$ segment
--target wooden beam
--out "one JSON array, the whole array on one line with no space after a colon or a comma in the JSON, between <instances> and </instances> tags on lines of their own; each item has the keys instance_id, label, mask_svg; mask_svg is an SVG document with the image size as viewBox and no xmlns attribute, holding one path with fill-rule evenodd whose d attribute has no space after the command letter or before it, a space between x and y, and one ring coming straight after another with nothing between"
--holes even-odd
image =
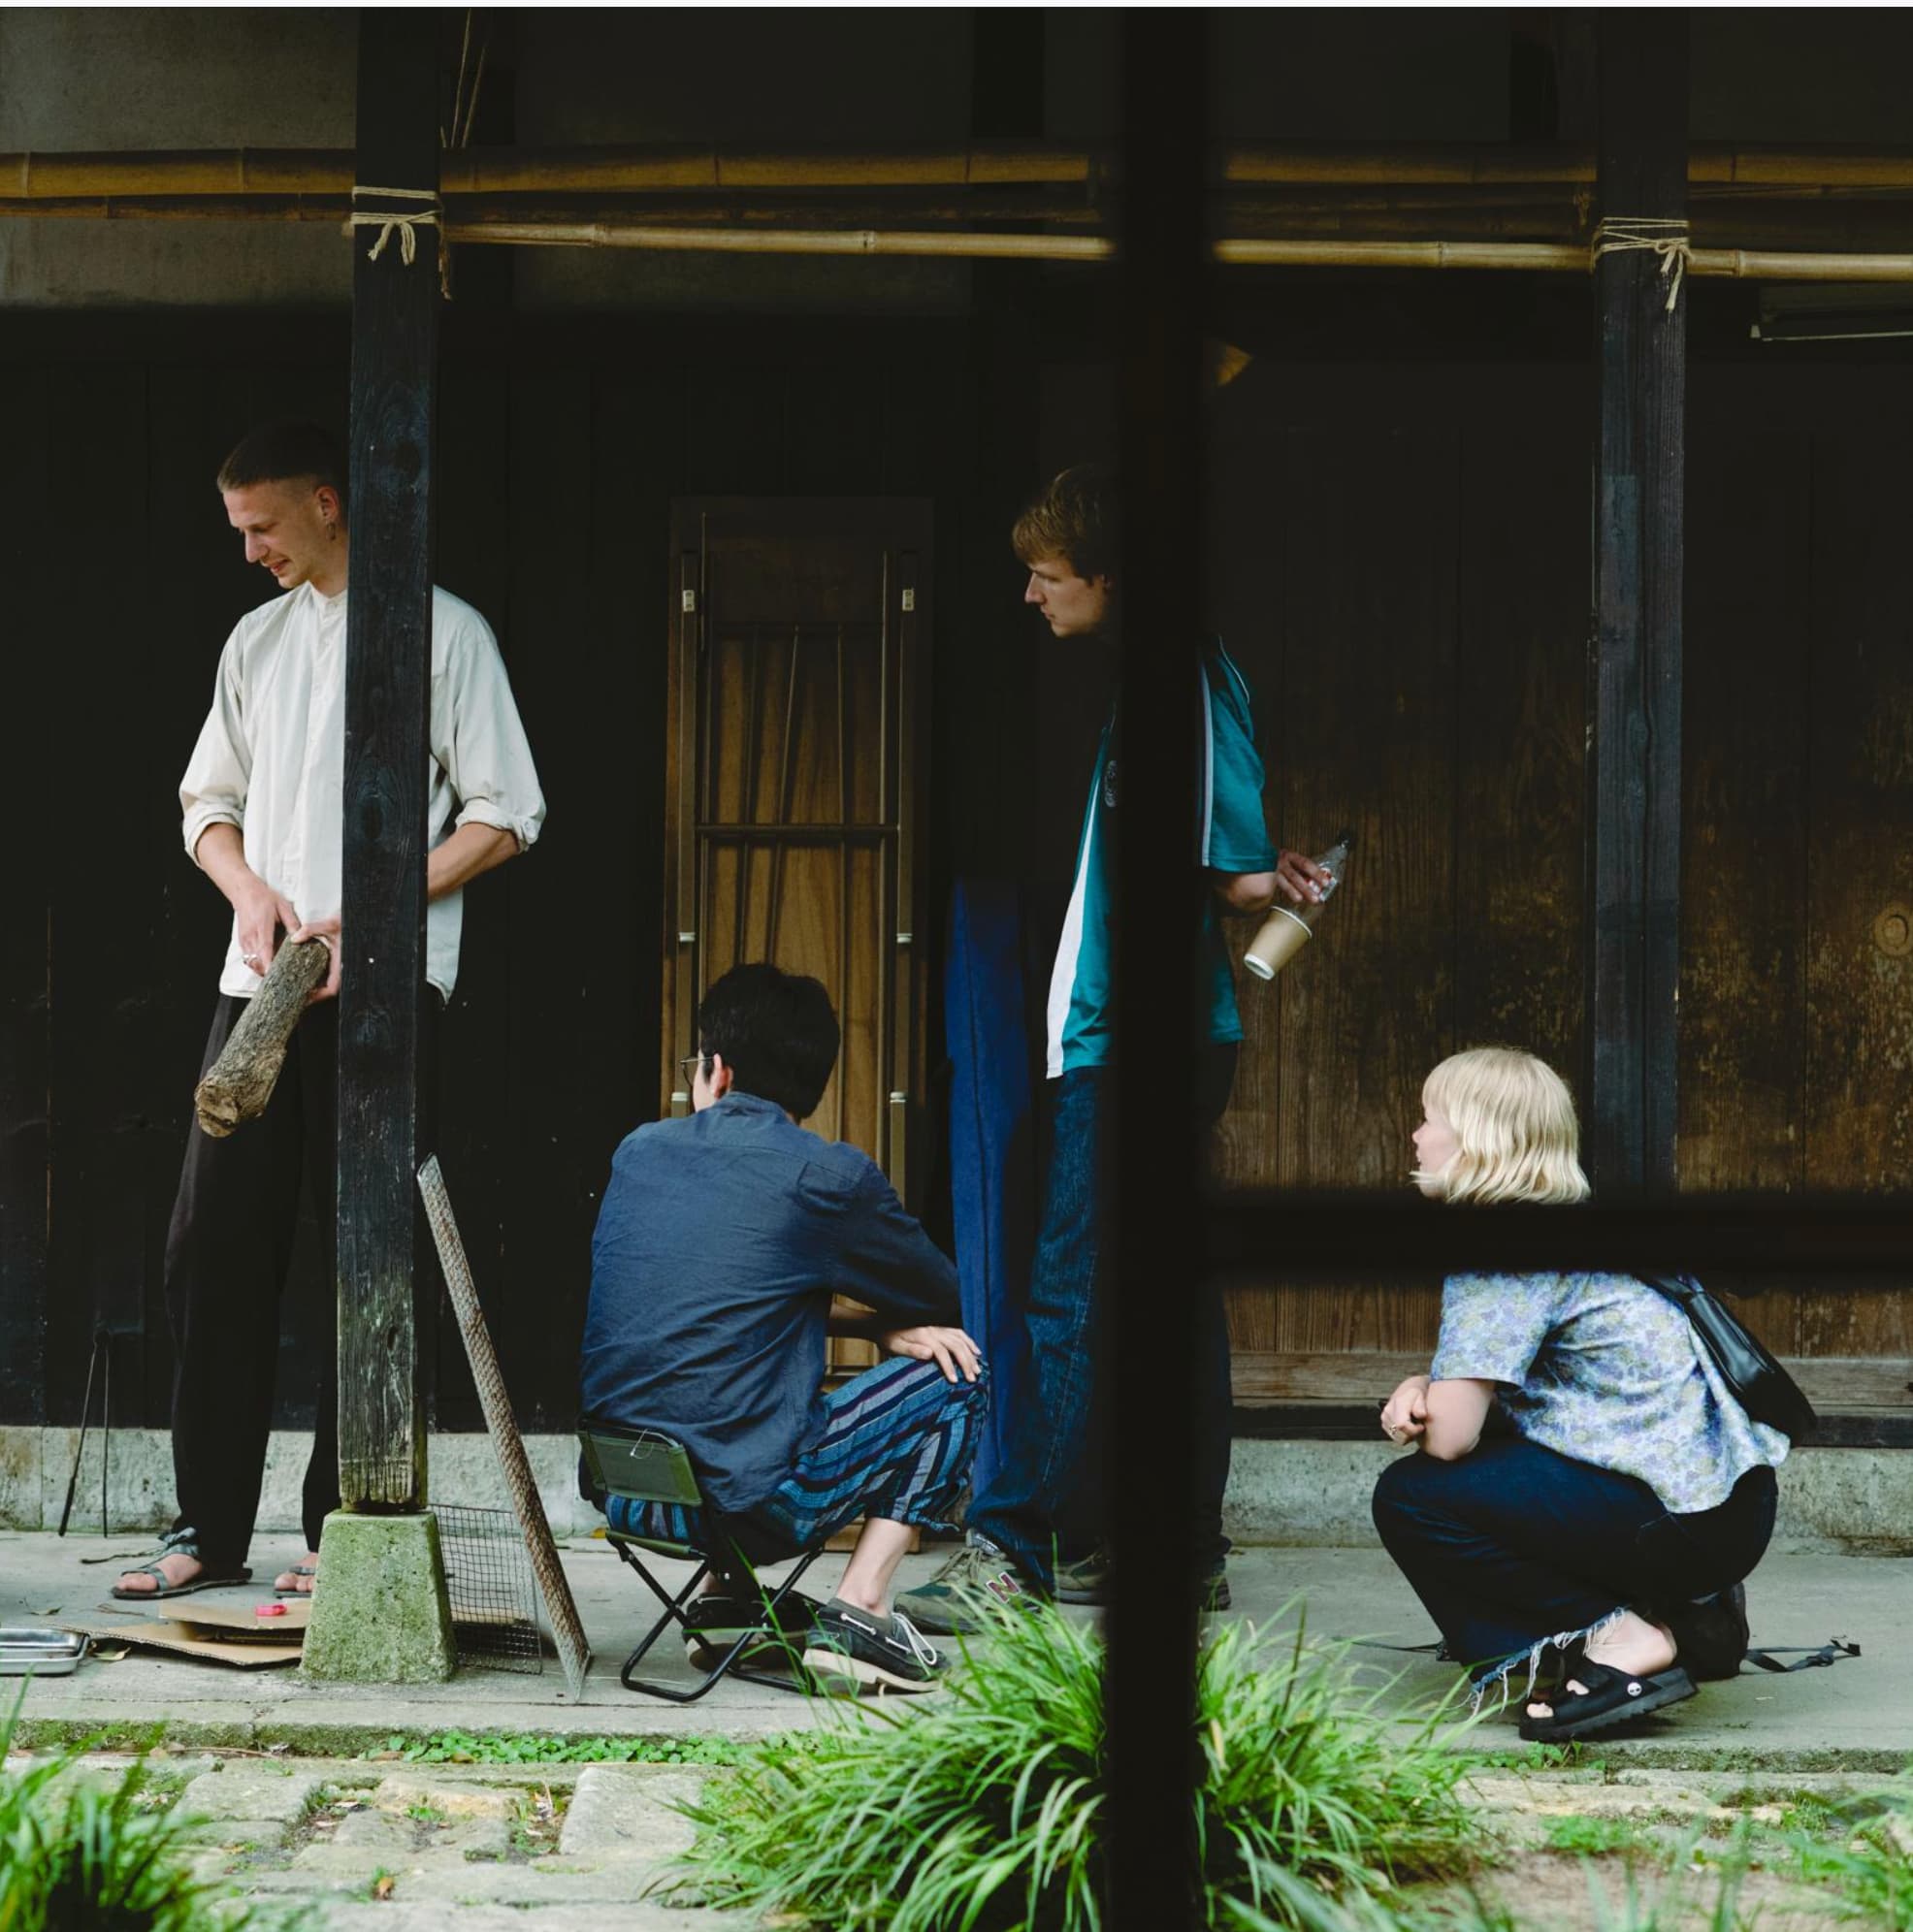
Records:
<instances>
[{"instance_id":1,"label":"wooden beam","mask_svg":"<svg viewBox=\"0 0 1913 1932\"><path fill-rule=\"evenodd\" d=\"M1207 13L1138 9L1120 16L1123 206L1116 307L1119 348L1118 427L1122 511L1118 581L1121 586L1120 838L1116 848L1114 1169L1106 1240L1115 1295L1102 1312L1113 1331L1112 1582L1106 1696L1110 1738L1109 1905L1115 1932L1156 1932L1193 1922L1195 1875L1192 1724L1196 1606L1195 1448L1197 1294L1185 1265L1186 1231L1200 1219L1195 1129L1196 954L1204 885L1196 865L1197 646L1189 572L1202 545L1204 340L1213 274L1206 255L1205 130L1210 44Z\"/></svg>"},{"instance_id":2,"label":"wooden beam","mask_svg":"<svg viewBox=\"0 0 1913 1932\"><path fill-rule=\"evenodd\" d=\"M419 1025L423 986L427 724L431 638L430 495L439 283L437 230L423 226L410 264L397 233L373 260L377 230L355 231L348 521L351 533L345 699L342 943L338 1119L339 1406L341 1497L346 1509L412 1509L423 1501L424 1444L414 1327ZM360 16L357 174L363 186L438 191L438 14L425 10L364 10ZM361 199L361 208L417 211L429 203Z\"/></svg>"},{"instance_id":3,"label":"wooden beam","mask_svg":"<svg viewBox=\"0 0 1913 1932\"><path fill-rule=\"evenodd\" d=\"M1427 1353L1350 1351L1331 1354L1239 1350L1232 1356L1232 1386L1238 1406L1317 1403L1365 1408L1372 1426L1381 1401L1407 1376L1428 1370ZM1787 1356L1780 1359L1817 1410L1827 1414L1864 1412L1895 1413L1913 1422L1913 1360L1902 1358L1810 1357Z\"/></svg>"},{"instance_id":4,"label":"wooden beam","mask_svg":"<svg viewBox=\"0 0 1913 1932\"><path fill-rule=\"evenodd\" d=\"M1595 495L1595 644L1591 673L1589 913L1590 1166L1600 1191L1670 1189L1674 1183L1680 807L1681 631L1686 304L1676 285L1679 264L1647 245L1600 254L1595 271L1598 386ZM1601 101L1598 197L1607 236L1666 237L1686 214L1687 24L1684 11L1614 11L1599 19Z\"/></svg>"},{"instance_id":5,"label":"wooden beam","mask_svg":"<svg viewBox=\"0 0 1913 1932\"><path fill-rule=\"evenodd\" d=\"M587 194L734 189L1003 187L1047 184L1095 187L1111 177L1110 155L1104 150L1025 141L855 149L826 145L785 149L664 145L554 148L473 146L444 153L442 186L449 195L503 193ZM213 150L0 151L0 192L18 199L142 195L344 194L354 183L353 155L338 149L232 148ZM1598 179L1598 153L1582 144L1306 145L1238 144L1207 156L1213 174L1225 183L1310 185L1582 185ZM1913 147L1871 148L1833 145L1805 148L1700 143L1680 157L1687 179L1697 186L1808 187L1838 193L1913 188Z\"/></svg>"}]
</instances>

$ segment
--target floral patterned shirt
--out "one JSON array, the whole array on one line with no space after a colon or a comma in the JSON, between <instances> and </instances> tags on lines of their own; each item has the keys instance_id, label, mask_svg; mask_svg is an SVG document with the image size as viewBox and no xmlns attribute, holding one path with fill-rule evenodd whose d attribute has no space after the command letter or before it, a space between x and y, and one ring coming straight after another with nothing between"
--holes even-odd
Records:
<instances>
[{"instance_id":1,"label":"floral patterned shirt","mask_svg":"<svg viewBox=\"0 0 1913 1932\"><path fill-rule=\"evenodd\" d=\"M1433 1379L1474 1378L1498 1383L1500 1402L1518 1433L1567 1457L1641 1479L1675 1515L1705 1511L1725 1501L1741 1474L1761 1465L1778 1465L1789 1451L1787 1436L1747 1417L1681 1308L1649 1285L1625 1274L1455 1274L1444 1282L1440 1340L1430 1373Z\"/></svg>"}]
</instances>

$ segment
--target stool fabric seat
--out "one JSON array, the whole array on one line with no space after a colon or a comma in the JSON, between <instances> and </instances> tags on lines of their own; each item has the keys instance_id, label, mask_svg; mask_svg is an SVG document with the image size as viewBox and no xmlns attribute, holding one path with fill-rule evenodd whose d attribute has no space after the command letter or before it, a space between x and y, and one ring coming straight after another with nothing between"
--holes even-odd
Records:
<instances>
[{"instance_id":1,"label":"stool fabric seat","mask_svg":"<svg viewBox=\"0 0 1913 1932\"><path fill-rule=\"evenodd\" d=\"M586 1420L579 1427L583 1478L600 1508L618 1497L636 1503L665 1503L698 1511L704 1534L700 1545L607 1529L606 1539L663 1606L663 1613L624 1662L619 1679L626 1689L681 1703L695 1702L726 1676L805 1693L818 1688L786 1644L778 1615L824 1543L792 1553L765 1555L761 1532L754 1536L729 1522L704 1497L684 1444L659 1431ZM691 1657L710 1654L693 1629L686 1609L713 1575L727 1596L762 1604L762 1616L738 1631L707 1669L692 1663L697 1677L689 1686L637 1677L637 1670L660 1637L674 1626L685 1634ZM639 1551L698 1565L686 1585L673 1595L643 1562ZM748 1652L761 1655L767 1646L782 1648L791 1660L789 1672L764 1670L738 1660ZM790 1573L772 1589L759 1579L755 1562L794 1563Z\"/></svg>"}]
</instances>

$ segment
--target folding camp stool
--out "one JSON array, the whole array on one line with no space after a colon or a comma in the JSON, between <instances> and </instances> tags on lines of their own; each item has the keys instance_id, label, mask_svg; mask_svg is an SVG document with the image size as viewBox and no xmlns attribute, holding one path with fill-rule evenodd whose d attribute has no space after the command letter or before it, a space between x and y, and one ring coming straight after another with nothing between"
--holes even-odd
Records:
<instances>
[{"instance_id":1,"label":"folding camp stool","mask_svg":"<svg viewBox=\"0 0 1913 1932\"><path fill-rule=\"evenodd\" d=\"M680 1703L696 1701L726 1676L800 1692L817 1688L792 1653L790 1673L754 1669L738 1661L745 1653L767 1642L786 1644L777 1614L823 1547L822 1542L796 1554L791 1574L768 1594L733 1529L704 1500L685 1446L671 1436L647 1429L589 1422L580 1426L579 1435L588 1480L606 1504L615 1497L636 1503L677 1504L700 1512L710 1547L607 1530L606 1538L664 1606L664 1613L626 1660L619 1677L625 1688ZM660 1637L672 1626L693 1636L684 1609L713 1573L730 1595L762 1604L760 1621L740 1632L717 1662L689 1690L633 1675ZM640 1550L698 1564L694 1574L674 1597L646 1566Z\"/></svg>"}]
</instances>

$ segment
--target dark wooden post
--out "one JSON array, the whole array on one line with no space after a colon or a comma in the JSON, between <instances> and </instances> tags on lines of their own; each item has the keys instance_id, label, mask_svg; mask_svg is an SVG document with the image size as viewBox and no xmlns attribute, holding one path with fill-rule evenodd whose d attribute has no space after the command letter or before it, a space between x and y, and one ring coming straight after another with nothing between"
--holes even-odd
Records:
<instances>
[{"instance_id":1,"label":"dark wooden post","mask_svg":"<svg viewBox=\"0 0 1913 1932\"><path fill-rule=\"evenodd\" d=\"M1595 651L1591 670L1590 950L1591 1161L1595 1183L1605 1191L1672 1186L1674 1180L1680 820L1685 323L1690 293L1683 287L1669 310L1678 266L1647 246L1629 246L1602 254L1594 274L1598 338L1599 420L1595 491ZM1604 239L1664 240L1686 213L1687 31L1684 9L1605 12L1598 26L1600 89L1599 194Z\"/></svg>"},{"instance_id":2,"label":"dark wooden post","mask_svg":"<svg viewBox=\"0 0 1913 1932\"><path fill-rule=\"evenodd\" d=\"M416 1509L424 1493L424 1438L419 1401L413 1304L420 1004L423 984L427 724L431 636L430 488L439 284L437 229L418 226L410 264L399 231L370 259L379 229L356 230L350 419L350 559L345 711L342 937L338 1104L339 1432L342 1504L349 1510ZM430 11L365 9L360 16L356 169L360 187L438 191L438 16ZM419 212L431 204L360 195L360 211Z\"/></svg>"},{"instance_id":3,"label":"dark wooden post","mask_svg":"<svg viewBox=\"0 0 1913 1932\"><path fill-rule=\"evenodd\" d=\"M1118 577L1122 613L1117 869L1115 1168L1108 1252L1113 1256L1113 1569L1107 1693L1111 1743L1108 1908L1119 1932L1163 1932L1191 1923L1195 1863L1193 1827L1194 1487L1195 1343L1200 1271L1197 1135L1193 1133L1197 938L1202 890L1196 820L1198 730L1195 568L1202 552L1202 338L1209 279L1204 186L1209 40L1206 13L1141 9L1122 15L1122 223L1119 292L1119 435L1123 512Z\"/></svg>"}]
</instances>

